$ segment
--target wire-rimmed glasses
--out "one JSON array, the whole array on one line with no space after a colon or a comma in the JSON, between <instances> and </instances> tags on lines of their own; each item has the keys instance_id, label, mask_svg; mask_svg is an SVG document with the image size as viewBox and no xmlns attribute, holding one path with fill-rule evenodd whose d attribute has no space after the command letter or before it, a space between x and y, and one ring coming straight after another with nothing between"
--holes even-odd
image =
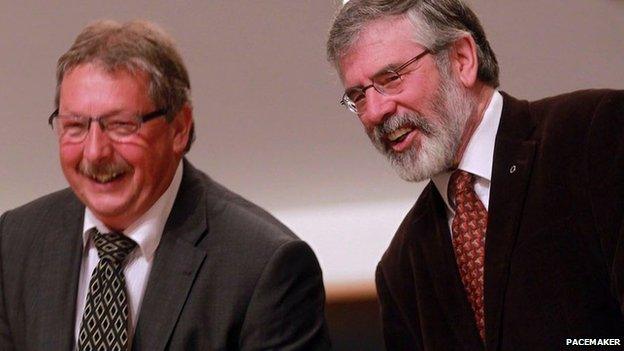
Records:
<instances>
[{"instance_id":1,"label":"wire-rimmed glasses","mask_svg":"<svg viewBox=\"0 0 624 351\"><path fill-rule=\"evenodd\" d=\"M381 94L386 95L394 95L399 93L403 90L402 77L405 73L400 72L424 56L431 52L426 48L424 51L401 65L395 69L388 69L378 73L371 78L372 84L364 87L353 87L346 90L339 103L343 105L352 112L358 114L364 110L366 102L366 90L372 87Z\"/></svg>"}]
</instances>

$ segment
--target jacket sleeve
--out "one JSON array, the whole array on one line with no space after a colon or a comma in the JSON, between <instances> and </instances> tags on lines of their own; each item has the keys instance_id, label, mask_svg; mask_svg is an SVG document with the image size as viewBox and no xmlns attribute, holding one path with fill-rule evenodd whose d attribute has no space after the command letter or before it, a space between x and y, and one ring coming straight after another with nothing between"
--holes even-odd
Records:
<instances>
[{"instance_id":1,"label":"jacket sleeve","mask_svg":"<svg viewBox=\"0 0 624 351\"><path fill-rule=\"evenodd\" d=\"M3 237L3 232L5 215L0 216L0 350L8 350L6 351L14 350L14 347L9 326L7 314L5 306L6 305L5 296L4 279L3 258L2 252L4 252Z\"/></svg>"},{"instance_id":2,"label":"jacket sleeve","mask_svg":"<svg viewBox=\"0 0 624 351\"><path fill-rule=\"evenodd\" d=\"M624 314L624 249L624 185L624 91L607 91L596 106L590 127L586 160L587 180L593 217L596 228L600 236L600 243L611 278L611 286L613 294L620 304L621 313Z\"/></svg>"},{"instance_id":3,"label":"jacket sleeve","mask_svg":"<svg viewBox=\"0 0 624 351\"><path fill-rule=\"evenodd\" d=\"M381 308L381 313L384 339L387 350L423 350L421 335L414 335L405 323L400 311L388 287L381 264L377 266L376 275L376 283L377 291Z\"/></svg>"},{"instance_id":4,"label":"jacket sleeve","mask_svg":"<svg viewBox=\"0 0 624 351\"><path fill-rule=\"evenodd\" d=\"M305 242L297 240L284 243L275 252L265 267L257 283L243 323L239 345L241 350L330 350L330 342L324 314L325 296L321 270L313 251Z\"/></svg>"}]
</instances>

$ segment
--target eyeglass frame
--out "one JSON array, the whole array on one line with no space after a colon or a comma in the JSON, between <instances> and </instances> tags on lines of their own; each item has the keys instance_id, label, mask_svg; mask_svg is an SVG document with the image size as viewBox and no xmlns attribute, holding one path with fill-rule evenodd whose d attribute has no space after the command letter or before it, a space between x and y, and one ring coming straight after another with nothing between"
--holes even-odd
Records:
<instances>
[{"instance_id":1,"label":"eyeglass frame","mask_svg":"<svg viewBox=\"0 0 624 351\"><path fill-rule=\"evenodd\" d=\"M375 82L375 78L387 73L394 73L402 82L402 76L408 73L399 73L406 68L411 64L416 62L428 54L432 54L432 50L426 49L424 51L402 64L395 69L388 69L382 72L375 74L371 79L372 84L359 88L355 87L347 89L339 102L341 106L342 105L350 111L358 115L360 114L356 107L356 103L348 97L348 93L356 89L362 93L365 96L367 90L372 87L379 93L383 95L394 95L400 93L402 90L392 94L389 94L378 88L378 86Z\"/></svg>"},{"instance_id":2,"label":"eyeglass frame","mask_svg":"<svg viewBox=\"0 0 624 351\"><path fill-rule=\"evenodd\" d=\"M170 110L166 108L161 108L143 115L138 116L134 116L135 120L139 122L138 126L135 131L126 136L130 136L136 134L143 124L150 121L160 117L166 117ZM85 135L81 141L85 140L91 125L93 121L97 122L102 132L106 133L107 127L105 124L105 120L110 116L101 116L99 117L87 117L88 122ZM53 124L54 118L59 118L59 108L56 108L48 118L48 123L53 131L56 131ZM63 136L59 134L59 138ZM114 140L116 138L111 138Z\"/></svg>"}]
</instances>

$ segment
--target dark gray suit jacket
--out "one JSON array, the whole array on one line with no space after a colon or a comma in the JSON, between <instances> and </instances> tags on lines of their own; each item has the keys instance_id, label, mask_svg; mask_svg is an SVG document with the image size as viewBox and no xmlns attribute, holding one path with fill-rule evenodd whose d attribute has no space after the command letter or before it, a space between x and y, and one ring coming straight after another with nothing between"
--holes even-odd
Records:
<instances>
[{"instance_id":1,"label":"dark gray suit jacket","mask_svg":"<svg viewBox=\"0 0 624 351\"><path fill-rule=\"evenodd\" d=\"M329 350L329 340L324 318L324 292L321 271L312 249L266 212L216 183L184 160L184 173L180 189L157 250L139 316L133 344L133 350ZM74 344L75 307L82 248L82 233L84 207L71 190L65 189L3 214L0 221L0 350L70 350Z\"/></svg>"},{"instance_id":2,"label":"dark gray suit jacket","mask_svg":"<svg viewBox=\"0 0 624 351\"><path fill-rule=\"evenodd\" d=\"M566 338L624 337L624 238L621 225L624 211L624 91L592 90L572 93L531 103L517 100L505 93L502 115L495 143L485 248L484 284L485 324L485 346L481 341L457 268L443 200L433 184L429 184L404 220L378 266L377 285L382 307L384 334L388 350L502 350L565 350Z\"/></svg>"}]
</instances>

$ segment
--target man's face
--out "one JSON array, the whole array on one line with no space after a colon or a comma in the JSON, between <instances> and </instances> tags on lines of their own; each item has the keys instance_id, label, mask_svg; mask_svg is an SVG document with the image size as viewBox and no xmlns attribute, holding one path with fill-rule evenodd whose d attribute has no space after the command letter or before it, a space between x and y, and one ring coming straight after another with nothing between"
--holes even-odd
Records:
<instances>
[{"instance_id":1,"label":"man's face","mask_svg":"<svg viewBox=\"0 0 624 351\"><path fill-rule=\"evenodd\" d=\"M449 64L438 69L433 55L426 55L401 72L403 89L397 95L383 95L371 88L366 91L366 104L359 116L367 134L377 149L386 156L402 178L409 181L419 181L424 180L451 167L461 139L463 129L467 119L474 110L475 103L455 77ZM390 19L371 23L364 28L355 44L339 62L339 66L343 83L346 88L371 85L371 77L389 67L397 67L426 49L413 41L413 25L406 19Z\"/></svg>"},{"instance_id":2,"label":"man's face","mask_svg":"<svg viewBox=\"0 0 624 351\"><path fill-rule=\"evenodd\" d=\"M98 124L93 122L84 141L77 143L71 143L59 138L61 164L64 174L73 190L83 203L104 223L112 229L119 230L124 229L149 209L168 187L184 149L183 140L187 131L185 124L191 120L178 115L171 124L161 117L142 124L138 132L121 142L111 140ZM89 63L78 66L65 74L60 90L59 114L95 117L106 117L121 114L143 115L156 109L148 95L148 78L144 72L130 73L124 70L109 72L98 65Z\"/></svg>"}]
</instances>

